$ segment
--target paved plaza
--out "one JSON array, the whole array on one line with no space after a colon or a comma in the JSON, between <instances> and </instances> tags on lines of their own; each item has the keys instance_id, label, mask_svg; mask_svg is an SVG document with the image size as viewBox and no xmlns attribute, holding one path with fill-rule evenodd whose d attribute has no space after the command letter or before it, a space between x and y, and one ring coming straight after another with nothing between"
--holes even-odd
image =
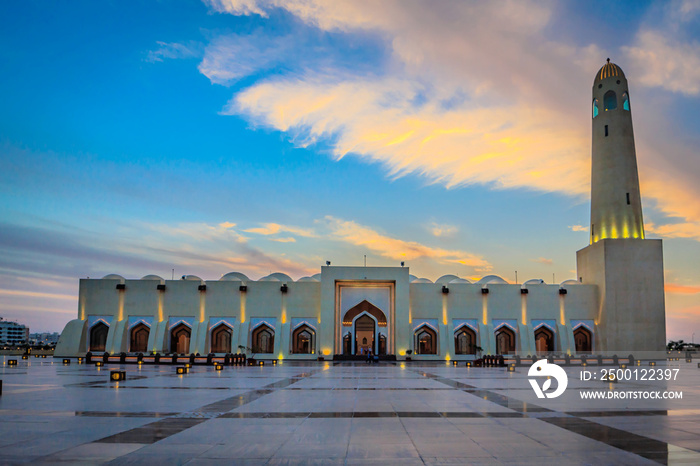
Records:
<instances>
[{"instance_id":1,"label":"paved plaza","mask_svg":"<svg viewBox=\"0 0 700 466\"><path fill-rule=\"evenodd\" d=\"M528 382L528 365L509 372L502 368L470 368L444 363L384 363L369 366L362 363L284 362L276 366L226 367L218 373L212 366L194 366L187 375L176 375L172 365L125 365L127 381L110 382L109 371L121 367L113 364L100 369L91 364L63 365L61 359L19 359L17 367L10 367L5 356L0 373L4 388L0 401L0 464L281 464L596 464L699 464L700 458L700 369L695 362L660 362L658 368L679 368L675 381L658 383L633 381L609 382L580 380L580 367L565 368L570 379L565 394L555 399L538 399ZM682 390L683 400L581 400L580 391L592 389L601 391Z\"/></svg>"}]
</instances>

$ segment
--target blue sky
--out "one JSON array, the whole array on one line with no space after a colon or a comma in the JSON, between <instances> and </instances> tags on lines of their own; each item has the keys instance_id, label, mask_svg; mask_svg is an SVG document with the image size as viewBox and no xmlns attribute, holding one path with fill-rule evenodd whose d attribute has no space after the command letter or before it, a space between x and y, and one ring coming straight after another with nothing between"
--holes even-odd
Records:
<instances>
[{"instance_id":1,"label":"blue sky","mask_svg":"<svg viewBox=\"0 0 700 466\"><path fill-rule=\"evenodd\" d=\"M315 273L326 260L345 265L389 265L405 260L414 275L435 279L448 272L470 279L494 272L510 281L537 278L559 282L575 276L575 251L588 244L590 151L590 88L595 74L608 56L625 70L629 81L648 238L664 238L669 338L689 339L700 327L700 181L698 98L700 86L699 2L439 2L325 2L214 0L203 2L5 2L0 5L0 97L0 316L29 324L32 330L59 330L76 315L78 278L116 273L135 279L147 274L195 274L209 280L236 269L255 279L278 270L297 278Z\"/></svg>"}]
</instances>

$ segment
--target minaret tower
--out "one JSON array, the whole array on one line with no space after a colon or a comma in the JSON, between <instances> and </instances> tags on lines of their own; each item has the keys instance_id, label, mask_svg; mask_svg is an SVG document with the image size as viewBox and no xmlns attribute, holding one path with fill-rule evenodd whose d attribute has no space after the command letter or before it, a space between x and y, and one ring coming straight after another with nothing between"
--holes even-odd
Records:
<instances>
[{"instance_id":1,"label":"minaret tower","mask_svg":"<svg viewBox=\"0 0 700 466\"><path fill-rule=\"evenodd\" d=\"M592 158L590 244L609 238L644 238L644 233L640 192L628 86L623 70L609 60L596 75L593 86L592 117Z\"/></svg>"},{"instance_id":2,"label":"minaret tower","mask_svg":"<svg viewBox=\"0 0 700 466\"><path fill-rule=\"evenodd\" d=\"M589 246L577 252L577 269L580 283L598 285L598 309L596 315L591 316L595 327L593 352L616 353L621 356L652 357L650 353L666 349L663 256L661 240L646 240L644 234L641 201L628 84L622 69L609 60L596 74L593 87L592 122L591 220Z\"/></svg>"}]
</instances>

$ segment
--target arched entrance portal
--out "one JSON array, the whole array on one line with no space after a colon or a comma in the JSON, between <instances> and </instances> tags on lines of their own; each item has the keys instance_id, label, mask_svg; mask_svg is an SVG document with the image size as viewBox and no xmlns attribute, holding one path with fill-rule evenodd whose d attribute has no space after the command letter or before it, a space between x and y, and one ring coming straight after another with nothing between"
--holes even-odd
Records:
<instances>
[{"instance_id":1,"label":"arched entrance portal","mask_svg":"<svg viewBox=\"0 0 700 466\"><path fill-rule=\"evenodd\" d=\"M107 325L102 322L98 322L98 323L94 325L90 331L90 352L104 352L109 329Z\"/></svg>"},{"instance_id":2,"label":"arched entrance portal","mask_svg":"<svg viewBox=\"0 0 700 466\"><path fill-rule=\"evenodd\" d=\"M497 354L515 354L515 342L516 336L514 331L506 326L503 326L495 331L496 349Z\"/></svg>"},{"instance_id":3,"label":"arched entrance portal","mask_svg":"<svg viewBox=\"0 0 700 466\"><path fill-rule=\"evenodd\" d=\"M230 353L232 350L231 346L232 336L232 330L228 325L221 323L212 330L211 335L211 353Z\"/></svg>"},{"instance_id":4,"label":"arched entrance portal","mask_svg":"<svg viewBox=\"0 0 700 466\"><path fill-rule=\"evenodd\" d=\"M374 354L376 353L375 342L375 321L369 315L365 314L355 320L354 326L355 334L355 354L366 354L370 351Z\"/></svg>"},{"instance_id":5,"label":"arched entrance portal","mask_svg":"<svg viewBox=\"0 0 700 466\"><path fill-rule=\"evenodd\" d=\"M574 337L576 352L579 353L590 353L592 350L592 337L591 332L586 328L582 326L576 328L573 333Z\"/></svg>"},{"instance_id":6,"label":"arched entrance portal","mask_svg":"<svg viewBox=\"0 0 700 466\"><path fill-rule=\"evenodd\" d=\"M546 327L542 326L535 330L534 337L535 335L536 351L539 353L549 353L554 351L554 336L553 332Z\"/></svg>"},{"instance_id":7,"label":"arched entrance portal","mask_svg":"<svg viewBox=\"0 0 700 466\"><path fill-rule=\"evenodd\" d=\"M143 353L147 352L147 346L150 332L150 328L142 322L137 325L133 327L130 333L130 351L137 353Z\"/></svg>"},{"instance_id":8,"label":"arched entrance portal","mask_svg":"<svg viewBox=\"0 0 700 466\"><path fill-rule=\"evenodd\" d=\"M346 311L343 317L342 322L343 327L342 334L342 353L348 355L365 355L370 351L374 354L387 354L389 343L387 337L387 320L386 316L382 310L368 301L364 300L347 311Z\"/></svg>"},{"instance_id":9,"label":"arched entrance portal","mask_svg":"<svg viewBox=\"0 0 700 466\"><path fill-rule=\"evenodd\" d=\"M185 354L189 353L190 341L191 335L191 331L190 327L183 323L181 323L175 327L171 331L171 343L170 347L171 353Z\"/></svg>"}]
</instances>

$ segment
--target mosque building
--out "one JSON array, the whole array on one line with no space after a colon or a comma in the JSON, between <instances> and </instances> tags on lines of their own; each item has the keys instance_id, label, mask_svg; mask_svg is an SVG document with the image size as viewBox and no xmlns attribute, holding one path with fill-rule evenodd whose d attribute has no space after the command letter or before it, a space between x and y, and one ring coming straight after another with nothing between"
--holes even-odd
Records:
<instances>
[{"instance_id":1,"label":"mosque building","mask_svg":"<svg viewBox=\"0 0 700 466\"><path fill-rule=\"evenodd\" d=\"M86 352L207 354L237 353L240 345L254 349L258 358L295 359L339 358L368 353L418 360L472 359L479 354L530 355L548 353L574 354L605 353L627 354L663 350L665 343L665 313L662 241L645 239L628 85L623 70L609 60L594 77L592 107L592 156L590 245L577 252L577 278L555 285L536 279L513 285L492 274L474 283L450 274L433 281L411 275L408 267L366 267L324 266L318 274L294 281L285 273L273 273L256 281L239 272L230 272L211 282L190 275L172 281L153 275L133 280L116 275L80 280L78 318L67 323L55 352L56 356L83 356Z\"/></svg>"}]
</instances>

